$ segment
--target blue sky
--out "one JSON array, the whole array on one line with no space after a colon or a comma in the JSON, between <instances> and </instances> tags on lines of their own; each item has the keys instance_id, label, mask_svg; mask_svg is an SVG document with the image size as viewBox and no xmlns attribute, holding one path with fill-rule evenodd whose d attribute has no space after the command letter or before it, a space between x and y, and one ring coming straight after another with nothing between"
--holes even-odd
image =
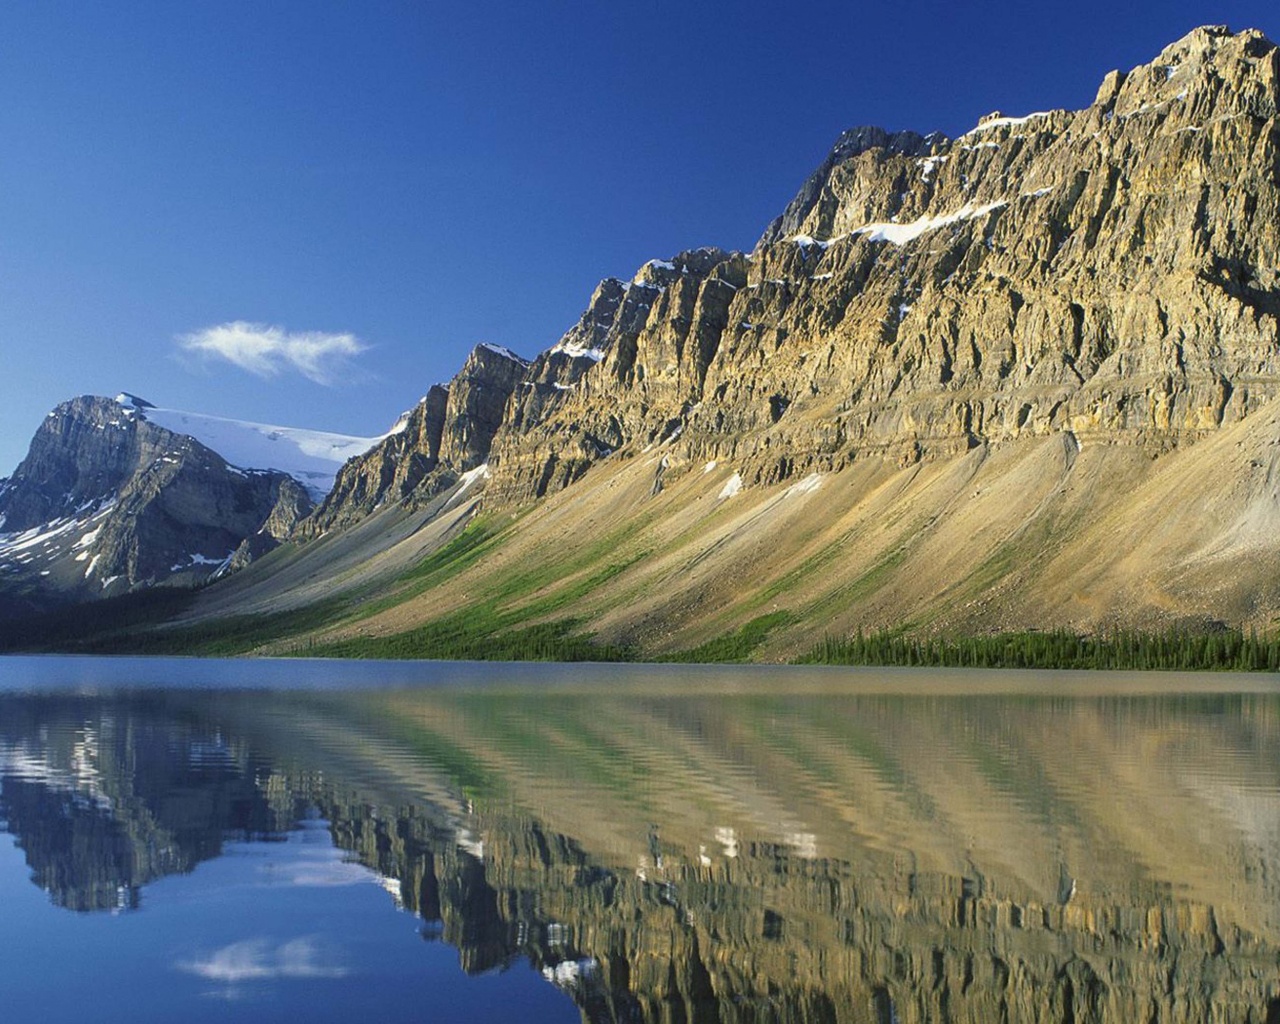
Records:
<instances>
[{"instance_id":1,"label":"blue sky","mask_svg":"<svg viewBox=\"0 0 1280 1024\"><path fill-rule=\"evenodd\" d=\"M862 123L958 134L994 108L1010 113L1087 105L1106 71L1145 62L1195 25L1214 21L1280 35L1280 14L1271 2L999 3L635 0L631 3L263 0L198 3L7 0L0 7L0 476L12 471L47 410L74 394L131 391L163 406L359 434L380 433L434 381L451 377L472 345L487 340L532 356L573 324L600 277L631 275L642 262L703 244L749 249L844 128ZM253 328L209 330L238 322L279 328L265 343Z\"/></svg>"}]
</instances>

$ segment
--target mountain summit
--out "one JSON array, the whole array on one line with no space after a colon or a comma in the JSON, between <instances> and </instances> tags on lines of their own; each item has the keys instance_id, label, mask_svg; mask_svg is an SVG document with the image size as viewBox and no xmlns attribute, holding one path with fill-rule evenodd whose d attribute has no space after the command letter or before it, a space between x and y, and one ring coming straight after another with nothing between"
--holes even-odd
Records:
<instances>
[{"instance_id":1,"label":"mountain summit","mask_svg":"<svg viewBox=\"0 0 1280 1024\"><path fill-rule=\"evenodd\" d=\"M295 528L296 556L282 569L263 563L201 595L201 614L294 607L317 600L316 577L353 596L356 619L316 634L337 644L356 634L395 639L466 608L483 608L490 635L541 622L654 653L681 652L750 626L761 657L791 656L827 634L887 626L937 631L1038 627L1269 625L1279 610L1280 473L1280 55L1264 35L1212 26L1197 29L1141 67L1107 74L1086 109L989 115L957 139L864 127L848 130L748 254L703 247L645 263L629 281L603 280L577 325L532 361L482 345L450 385L433 387L398 432L347 463L320 509ZM381 604L358 611L373 590Z\"/></svg>"},{"instance_id":2,"label":"mountain summit","mask_svg":"<svg viewBox=\"0 0 1280 1024\"><path fill-rule=\"evenodd\" d=\"M96 598L162 582L197 582L230 567L239 551L246 558L251 546L258 553L278 543L313 506L302 485L282 471L238 469L191 436L176 433L149 421L155 407L131 395L114 399L82 397L63 404L51 412L37 432L26 458L0 490L0 586L9 602L19 607L40 607L52 597Z\"/></svg>"}]
</instances>

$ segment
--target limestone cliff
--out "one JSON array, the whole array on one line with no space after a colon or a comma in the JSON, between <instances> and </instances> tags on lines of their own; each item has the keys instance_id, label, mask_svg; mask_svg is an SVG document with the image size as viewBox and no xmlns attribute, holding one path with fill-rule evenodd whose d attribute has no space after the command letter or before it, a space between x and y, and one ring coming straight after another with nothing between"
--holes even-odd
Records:
<instances>
[{"instance_id":1,"label":"limestone cliff","mask_svg":"<svg viewBox=\"0 0 1280 1024\"><path fill-rule=\"evenodd\" d=\"M418 505L454 485L463 474L483 466L508 404L526 376L529 363L500 346L484 344L475 347L461 370L448 385L434 384L418 405L407 414L403 429L390 435L363 456L350 460L339 474L335 486L312 517L303 523L298 533L312 537L330 529L354 523L388 502Z\"/></svg>"},{"instance_id":2,"label":"limestone cliff","mask_svg":"<svg viewBox=\"0 0 1280 1024\"><path fill-rule=\"evenodd\" d=\"M514 500L569 481L608 451L682 432L675 448L693 459L733 459L749 484L836 469L872 454L905 460L958 454L974 446L1063 431L1078 439L1164 450L1243 417L1278 393L1277 318L1280 312L1280 192L1276 111L1280 96L1280 57L1263 35L1207 26L1169 47L1149 65L1107 76L1090 108L1010 117L993 114L959 139L860 128L848 131L749 256L713 254L664 272L646 266L626 294L646 310L642 326L603 349L603 359L539 416L512 415L494 443L494 490Z\"/></svg>"},{"instance_id":3,"label":"limestone cliff","mask_svg":"<svg viewBox=\"0 0 1280 1024\"><path fill-rule=\"evenodd\" d=\"M493 432L492 453L475 444L469 464L491 463L490 502L521 502L564 488L610 454L678 436L674 449L692 459L735 460L748 484L837 469L870 455L910 462L1051 432L1162 451L1243 417L1277 393L1277 318L1280 314L1280 193L1276 115L1280 94L1280 57L1263 35L1209 25L1172 44L1150 64L1106 76L1091 107L1008 117L995 113L958 139L865 127L848 130L749 255L704 248L645 264L630 282L602 281L579 323L530 365ZM404 456L388 451L349 471L353 510L369 508L355 493L383 494L371 481ZM414 473L399 469L389 493L412 494Z\"/></svg>"}]
</instances>

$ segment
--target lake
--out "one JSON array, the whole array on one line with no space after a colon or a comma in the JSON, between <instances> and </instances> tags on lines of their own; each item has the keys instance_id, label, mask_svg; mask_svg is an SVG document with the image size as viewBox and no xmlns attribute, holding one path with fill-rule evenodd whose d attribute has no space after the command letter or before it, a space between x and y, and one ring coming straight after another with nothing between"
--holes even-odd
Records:
<instances>
[{"instance_id":1,"label":"lake","mask_svg":"<svg viewBox=\"0 0 1280 1024\"><path fill-rule=\"evenodd\" d=\"M7 1021L654 1021L1280 1023L1280 684L1275 677L773 668L0 658L0 1019Z\"/></svg>"}]
</instances>

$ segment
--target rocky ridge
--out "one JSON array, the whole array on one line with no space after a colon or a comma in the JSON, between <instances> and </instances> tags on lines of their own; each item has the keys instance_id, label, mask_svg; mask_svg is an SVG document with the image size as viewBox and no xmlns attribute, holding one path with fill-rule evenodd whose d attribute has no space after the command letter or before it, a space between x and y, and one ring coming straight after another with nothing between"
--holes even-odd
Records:
<instances>
[{"instance_id":1,"label":"rocky ridge","mask_svg":"<svg viewBox=\"0 0 1280 1024\"><path fill-rule=\"evenodd\" d=\"M570 396L535 429L499 435L493 471L518 496L526 462L542 464L562 450L576 423L608 423L615 443L648 442L682 425L679 450L690 459L737 459L748 483L780 480L877 454L907 460L1058 431L1088 440L1164 449L1243 417L1276 394L1280 268L1276 48L1260 35L1206 27L1165 50L1153 64L1106 78L1092 107L1015 118L992 116L958 140L859 129L848 134L750 255L725 263L742 274L727 302L719 284L663 295L632 350L612 349L582 395ZM698 335L702 359L683 372L678 338ZM675 374L688 388L664 393L649 382Z\"/></svg>"},{"instance_id":2,"label":"rocky ridge","mask_svg":"<svg viewBox=\"0 0 1280 1024\"><path fill-rule=\"evenodd\" d=\"M494 435L502 424L505 410L528 372L530 363L501 346L481 344L472 351L461 370L448 384L434 384L416 407L405 414L403 429L392 434L361 457L350 460L339 474L334 487L313 515L299 526L301 536L315 536L334 528L350 525L390 501L413 508L455 485L465 474L478 470L486 461Z\"/></svg>"},{"instance_id":3,"label":"rocky ridge","mask_svg":"<svg viewBox=\"0 0 1280 1024\"><path fill-rule=\"evenodd\" d=\"M1263 34L1207 25L1165 49L1151 64L1107 75L1090 107L1009 117L994 113L958 139L865 127L848 130L749 255L705 248L644 265L631 282L603 281L579 323L532 363L507 405L489 451L470 460L489 464L491 504L521 503L567 486L605 458L669 440L673 459L733 461L748 486L841 469L859 459L882 456L905 463L1058 432L1078 443L1099 442L1165 451L1248 415L1278 392L1277 319L1280 314L1280 151L1276 131L1280 57ZM369 502L335 493L325 512L335 522L368 510ZM400 476L384 493L403 497L408 477Z\"/></svg>"},{"instance_id":4,"label":"rocky ridge","mask_svg":"<svg viewBox=\"0 0 1280 1024\"><path fill-rule=\"evenodd\" d=\"M967 631L1058 625L1087 632L1108 626L1218 628L1225 623L1268 627L1278 599L1267 568L1280 558L1267 532L1280 519L1273 437L1280 365L1280 56L1261 33L1207 25L1168 47L1150 64L1106 75L1090 107L1007 117L995 112L959 138L862 128L848 131L748 255L703 248L645 264L631 281L604 280L577 325L532 363L510 398L486 455L485 510L532 510L479 567L404 610L381 614L361 629L395 635L485 591L506 594L528 560L559 561L565 582L561 613L589 623L597 637L654 653L685 650L774 610L793 618L757 656L785 659L804 652L826 632L901 625ZM591 580L605 581L579 602L568 598Z\"/></svg>"}]
</instances>

